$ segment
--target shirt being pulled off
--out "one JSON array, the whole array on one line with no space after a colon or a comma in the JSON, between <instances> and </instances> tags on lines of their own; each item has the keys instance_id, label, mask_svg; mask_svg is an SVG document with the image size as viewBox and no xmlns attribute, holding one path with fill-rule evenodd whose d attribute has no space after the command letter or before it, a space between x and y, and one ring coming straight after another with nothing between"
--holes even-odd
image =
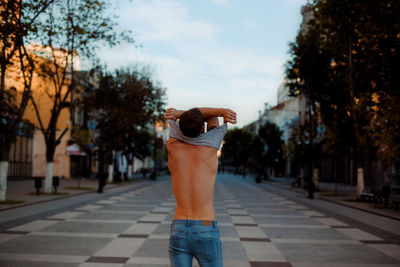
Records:
<instances>
[{"instance_id":1,"label":"shirt being pulled off","mask_svg":"<svg viewBox=\"0 0 400 267\"><path fill-rule=\"evenodd\" d=\"M201 146L213 147L219 150L224 136L227 130L227 124L223 124L213 129L201 134L197 137L190 137L184 136L179 127L178 123L172 120L169 121L170 129L169 137L175 138L183 142L194 145Z\"/></svg>"}]
</instances>

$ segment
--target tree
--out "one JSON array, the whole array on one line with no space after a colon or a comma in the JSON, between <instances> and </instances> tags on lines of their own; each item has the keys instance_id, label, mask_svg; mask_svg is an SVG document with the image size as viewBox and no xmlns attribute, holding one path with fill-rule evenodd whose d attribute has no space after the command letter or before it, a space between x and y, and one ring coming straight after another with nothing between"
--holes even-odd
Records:
<instances>
[{"instance_id":1,"label":"tree","mask_svg":"<svg viewBox=\"0 0 400 267\"><path fill-rule=\"evenodd\" d=\"M38 0L17 1L5 0L0 2L0 15L1 19L0 36L0 112L1 119L0 124L0 201L5 200L6 194L9 153L11 145L15 140L18 128L20 127L25 110L31 94L31 88L35 64L33 56L27 50L25 43L30 39L35 37L37 33L37 28L40 23L38 17L45 12L53 0ZM6 83L6 78L14 80L12 82L22 84L18 89L14 87L10 88ZM20 73L22 78L17 78ZM21 90L21 97L18 96Z\"/></svg>"},{"instance_id":2,"label":"tree","mask_svg":"<svg viewBox=\"0 0 400 267\"><path fill-rule=\"evenodd\" d=\"M363 162L375 158L376 147L373 141L373 133L367 130L372 118L373 94L379 91L393 92L399 89L399 80L396 75L399 71L397 63L399 58L398 34L400 27L397 16L400 10L400 4L396 1L387 0L381 1L366 1L334 0L330 1L314 0L311 5L314 18L310 21L306 32L299 32L295 42L291 44L290 51L292 58L287 65L287 73L289 80L289 85L293 94L300 92L305 94L309 97L312 110L314 110L315 103L319 103L319 108L328 133L325 148L335 154L345 153L351 155L358 165L359 183L361 189L363 182Z\"/></svg>"},{"instance_id":3,"label":"tree","mask_svg":"<svg viewBox=\"0 0 400 267\"><path fill-rule=\"evenodd\" d=\"M267 122L260 127L258 135L261 140L264 147L264 151L266 151L264 158L264 162L265 166L271 168L278 174L283 172L284 165L282 149L283 143L282 136L282 132L276 124L271 122Z\"/></svg>"},{"instance_id":4,"label":"tree","mask_svg":"<svg viewBox=\"0 0 400 267\"><path fill-rule=\"evenodd\" d=\"M161 119L164 112L164 107L165 89L157 82L153 79L150 71L146 68L137 68L123 68L115 71L113 74L107 73L102 74L100 78L100 85L98 89L87 93L81 104L89 113L92 118L97 122L97 130L102 133L94 140L98 147L102 147L110 153L114 150L121 151L131 160L135 157L143 159L151 155L151 149L154 138L152 133L155 121Z\"/></svg>"},{"instance_id":5,"label":"tree","mask_svg":"<svg viewBox=\"0 0 400 267\"><path fill-rule=\"evenodd\" d=\"M63 110L70 107L71 97L75 89L75 80L74 80L76 65L79 59L78 55L87 58L93 58L98 45L102 42L112 45L116 44L122 37L129 41L133 41L127 35L117 36L115 29L116 24L106 12L106 2L94 0L56 0L51 4L50 8L46 10L45 16L42 18L44 22L39 29L43 34L40 39L43 46L50 54L50 61L40 65L40 73L52 81L52 90L47 94L52 100L52 107L49 121L45 124L41 117L38 107L34 98L31 98L45 141L47 166L45 184L45 192L50 192L52 186L53 160L56 147L59 145L63 137L68 131L68 126L59 133L57 127L58 118Z\"/></svg>"},{"instance_id":6,"label":"tree","mask_svg":"<svg viewBox=\"0 0 400 267\"><path fill-rule=\"evenodd\" d=\"M148 127L155 127L155 120L162 120L164 112L164 103L165 90L160 84L152 79L151 71L145 68L137 68L135 69L122 69L116 72L116 77L120 91L121 103L120 107L118 111L123 113L120 117L120 124L124 130L125 134L123 139L124 149L127 155L137 156L142 159L148 156L146 147L140 147L148 142L136 142L140 139L147 137Z\"/></svg>"},{"instance_id":7,"label":"tree","mask_svg":"<svg viewBox=\"0 0 400 267\"><path fill-rule=\"evenodd\" d=\"M224 165L228 165L238 167L245 166L251 164L252 146L253 141L253 137L247 130L235 128L231 130L228 130L224 138L224 143L222 147L222 161Z\"/></svg>"},{"instance_id":8,"label":"tree","mask_svg":"<svg viewBox=\"0 0 400 267\"><path fill-rule=\"evenodd\" d=\"M296 168L293 175L298 176L298 168L300 168L300 178L303 179L305 175L304 170L308 162L309 164L309 159L311 156L311 150L309 145L308 147L309 141L309 126L306 124L298 126L300 127L294 128L289 139L286 147L288 156L291 160Z\"/></svg>"},{"instance_id":9,"label":"tree","mask_svg":"<svg viewBox=\"0 0 400 267\"><path fill-rule=\"evenodd\" d=\"M383 171L389 173L389 181L385 182L391 186L391 197L393 197L393 174L392 169L396 161L400 161L400 137L399 133L400 127L400 93L389 94L385 92L380 92L375 95L376 105L373 109L374 113L374 116L369 125L369 130L373 133L375 145L379 148L378 154L380 154L383 165Z\"/></svg>"}]
</instances>

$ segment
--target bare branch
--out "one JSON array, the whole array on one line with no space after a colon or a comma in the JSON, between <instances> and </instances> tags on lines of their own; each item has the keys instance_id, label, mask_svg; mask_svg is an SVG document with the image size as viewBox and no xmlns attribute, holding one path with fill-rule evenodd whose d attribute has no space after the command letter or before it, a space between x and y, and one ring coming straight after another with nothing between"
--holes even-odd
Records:
<instances>
[{"instance_id":1,"label":"bare branch","mask_svg":"<svg viewBox=\"0 0 400 267\"><path fill-rule=\"evenodd\" d=\"M67 128L69 127L65 128L61 134L57 139L56 142L56 147L59 143L60 145L61 140L66 133L67 133L69 128Z\"/></svg>"},{"instance_id":2,"label":"bare branch","mask_svg":"<svg viewBox=\"0 0 400 267\"><path fill-rule=\"evenodd\" d=\"M40 127L40 129L42 132L46 140L47 140L47 133L45 129L44 128L43 124L41 120L40 113L36 104L35 99L34 101L32 94L30 97L32 103L34 107L34 109L38 119Z\"/></svg>"}]
</instances>

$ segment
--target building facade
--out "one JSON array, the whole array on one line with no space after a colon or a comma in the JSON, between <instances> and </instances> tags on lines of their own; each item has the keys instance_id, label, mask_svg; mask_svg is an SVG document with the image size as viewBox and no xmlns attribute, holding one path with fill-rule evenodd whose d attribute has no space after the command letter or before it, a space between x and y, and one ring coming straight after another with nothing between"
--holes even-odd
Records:
<instances>
[{"instance_id":1,"label":"building facade","mask_svg":"<svg viewBox=\"0 0 400 267\"><path fill-rule=\"evenodd\" d=\"M32 101L29 101L23 116L23 122L17 134L16 140L10 150L8 176L11 178L45 176L47 163L46 156L46 146L40 123ZM41 75L39 65L44 64L48 64L51 68L52 62L51 53L46 49L35 44L28 46L29 54L35 62L37 71L33 75L31 90L32 97L35 101L41 122L44 127L48 127L52 112L55 94L53 81L45 75ZM53 161L53 175L65 177L70 177L70 161L69 157L66 153L66 148L71 135L70 118L71 117L69 108L64 108L60 113L56 125L57 131L56 138L67 128L67 131L56 148ZM21 102L24 89L24 81L22 77L22 73L17 62L7 74L5 81L6 89L15 91L17 105ZM64 96L70 81L68 76L61 91L61 96ZM61 50L56 50L56 57L61 58ZM76 60L76 66L80 67L78 55ZM70 102L72 97L68 96L66 100Z\"/></svg>"}]
</instances>

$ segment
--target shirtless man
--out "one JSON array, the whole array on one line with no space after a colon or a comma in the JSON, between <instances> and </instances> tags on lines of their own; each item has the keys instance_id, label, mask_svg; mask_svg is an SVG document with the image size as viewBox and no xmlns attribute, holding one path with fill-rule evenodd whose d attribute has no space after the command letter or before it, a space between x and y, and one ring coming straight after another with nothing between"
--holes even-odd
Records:
<instances>
[{"instance_id":1,"label":"shirtless man","mask_svg":"<svg viewBox=\"0 0 400 267\"><path fill-rule=\"evenodd\" d=\"M206 108L196 108L186 111L179 111L170 107L165 114L165 118L170 121L170 137L167 144L168 156L168 166L171 173L173 190L177 203L176 213L171 228L169 251L171 266L176 267L192 266L193 256L197 259L201 267L219 267L223 266L220 236L213 203L214 187L218 165L217 153L227 129L227 123L236 124L236 113L228 109ZM219 126L218 116L224 118L224 124ZM207 132L205 132L205 122L207 126Z\"/></svg>"}]
</instances>

